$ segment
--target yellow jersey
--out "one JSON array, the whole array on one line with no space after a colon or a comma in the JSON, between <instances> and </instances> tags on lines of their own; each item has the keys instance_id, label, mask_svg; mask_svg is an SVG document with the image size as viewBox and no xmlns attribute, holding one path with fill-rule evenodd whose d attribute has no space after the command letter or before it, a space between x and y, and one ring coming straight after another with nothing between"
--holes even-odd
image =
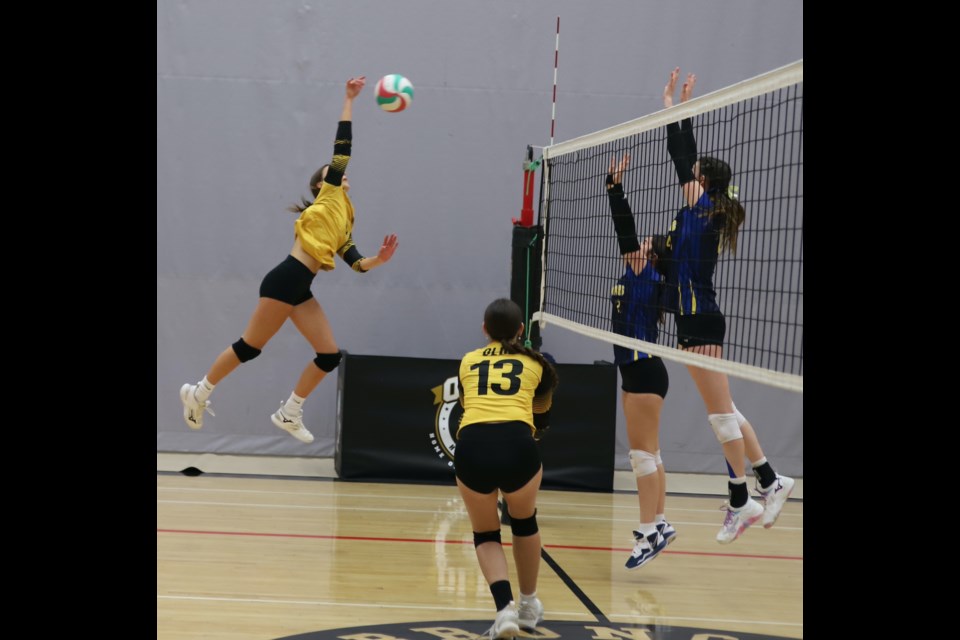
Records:
<instances>
[{"instance_id":1,"label":"yellow jersey","mask_svg":"<svg viewBox=\"0 0 960 640\"><path fill-rule=\"evenodd\" d=\"M552 398L552 388L541 388L544 368L537 360L523 353L506 353L498 340L484 347L468 353L463 357L459 369L460 401L464 411L458 430L468 425L476 423L518 421L528 424L534 434L533 413L543 413L550 409Z\"/></svg>"},{"instance_id":2,"label":"yellow jersey","mask_svg":"<svg viewBox=\"0 0 960 640\"><path fill-rule=\"evenodd\" d=\"M300 239L306 253L319 262L323 271L332 271L335 267L333 255L338 254L342 257L353 244L352 233L354 218L354 210L351 200L341 185L337 186L324 182L313 204L301 213L295 224L295 233Z\"/></svg>"}]
</instances>

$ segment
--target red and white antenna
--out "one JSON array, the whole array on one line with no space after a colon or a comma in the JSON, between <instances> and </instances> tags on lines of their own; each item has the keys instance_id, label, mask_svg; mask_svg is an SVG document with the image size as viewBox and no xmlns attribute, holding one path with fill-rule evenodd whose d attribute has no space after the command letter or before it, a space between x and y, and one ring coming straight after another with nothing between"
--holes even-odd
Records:
<instances>
[{"instance_id":1,"label":"red and white antenna","mask_svg":"<svg viewBox=\"0 0 960 640\"><path fill-rule=\"evenodd\" d=\"M552 111L550 135L550 145L552 146L554 142L555 124L556 102L557 78L558 64L559 36L560 18L558 15L556 25L556 36L555 53L554 66L553 89Z\"/></svg>"},{"instance_id":2,"label":"red and white antenna","mask_svg":"<svg viewBox=\"0 0 960 640\"><path fill-rule=\"evenodd\" d=\"M524 175L523 180L524 189L522 210L520 219L512 218L513 224L528 227L533 227L533 209L534 179L536 171L540 164L540 160L533 161L533 152L532 147L528 145L526 157L523 164ZM560 19L558 15L556 25L556 37L554 63L553 91L550 136L550 145L553 146L555 131L556 96L559 44L559 25Z\"/></svg>"}]
</instances>

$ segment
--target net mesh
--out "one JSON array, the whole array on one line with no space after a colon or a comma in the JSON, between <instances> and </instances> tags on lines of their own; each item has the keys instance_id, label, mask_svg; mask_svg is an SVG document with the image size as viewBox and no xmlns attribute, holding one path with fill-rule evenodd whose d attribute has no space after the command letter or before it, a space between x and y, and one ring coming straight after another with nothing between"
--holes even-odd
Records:
<instances>
[{"instance_id":1,"label":"net mesh","mask_svg":"<svg viewBox=\"0 0 960 640\"><path fill-rule=\"evenodd\" d=\"M541 201L541 224L545 230L540 312L534 316L543 326L554 324L604 341L771 385L802 392L803 356L803 178L802 61L639 119L544 149L544 183ZM638 238L667 233L685 201L667 147L666 124L690 117L700 155L723 159L732 169L731 188L747 213L739 232L736 253L720 252L712 283L727 324L722 359L711 358L678 349L674 314L667 313L655 345L613 333L611 321L611 291L624 271L604 184L611 158L632 157L623 179L623 189L634 215Z\"/></svg>"}]
</instances>

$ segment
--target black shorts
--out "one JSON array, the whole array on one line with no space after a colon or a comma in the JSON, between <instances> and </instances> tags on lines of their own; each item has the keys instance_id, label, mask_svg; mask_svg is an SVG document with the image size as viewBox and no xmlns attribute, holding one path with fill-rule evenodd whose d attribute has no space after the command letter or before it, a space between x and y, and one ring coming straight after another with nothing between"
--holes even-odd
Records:
<instances>
[{"instance_id":1,"label":"black shorts","mask_svg":"<svg viewBox=\"0 0 960 640\"><path fill-rule=\"evenodd\" d=\"M684 348L688 347L708 345L723 345L726 330L725 319L722 314L706 314L684 315L675 314L678 345Z\"/></svg>"},{"instance_id":2,"label":"black shorts","mask_svg":"<svg viewBox=\"0 0 960 640\"><path fill-rule=\"evenodd\" d=\"M619 365L622 380L621 389L626 392L635 393L646 393L655 394L663 398L667 395L669 380L666 368L662 360L658 356L640 359L629 363Z\"/></svg>"},{"instance_id":3,"label":"black shorts","mask_svg":"<svg viewBox=\"0 0 960 640\"><path fill-rule=\"evenodd\" d=\"M296 306L312 298L310 287L315 275L307 266L289 254L286 259L273 269L263 278L259 292L260 297L275 299Z\"/></svg>"},{"instance_id":4,"label":"black shorts","mask_svg":"<svg viewBox=\"0 0 960 640\"><path fill-rule=\"evenodd\" d=\"M459 431L455 454L455 476L472 491L488 494L498 489L508 493L522 488L535 476L542 466L539 450L535 442L529 425L519 421L501 423L477 423L468 425Z\"/></svg>"}]
</instances>

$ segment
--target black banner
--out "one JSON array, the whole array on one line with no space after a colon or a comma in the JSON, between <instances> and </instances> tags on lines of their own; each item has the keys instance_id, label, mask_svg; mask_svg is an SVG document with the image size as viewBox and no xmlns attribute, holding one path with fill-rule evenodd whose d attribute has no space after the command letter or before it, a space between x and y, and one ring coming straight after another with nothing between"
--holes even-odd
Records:
<instances>
[{"instance_id":1,"label":"black banner","mask_svg":"<svg viewBox=\"0 0 960 640\"><path fill-rule=\"evenodd\" d=\"M338 371L337 432L335 467L340 479L454 483L455 432L462 412L458 402L458 360L353 355L346 352ZM544 467L543 488L611 492L613 487L617 390L617 371L612 364L558 364L557 368L561 382L554 397L550 428L539 443Z\"/></svg>"}]
</instances>

